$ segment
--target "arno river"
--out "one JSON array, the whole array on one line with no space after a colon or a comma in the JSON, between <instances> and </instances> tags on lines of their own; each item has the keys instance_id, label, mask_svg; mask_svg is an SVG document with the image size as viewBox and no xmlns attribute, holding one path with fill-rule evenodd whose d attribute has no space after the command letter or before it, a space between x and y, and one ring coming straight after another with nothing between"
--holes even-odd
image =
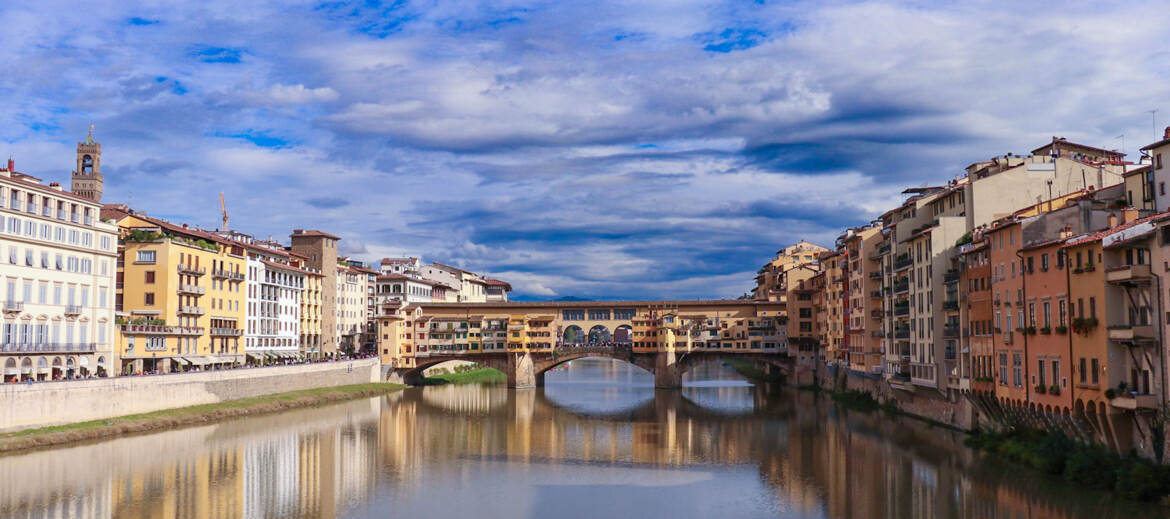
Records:
<instances>
[{"instance_id":1,"label":"arno river","mask_svg":"<svg viewBox=\"0 0 1170 519\"><path fill-rule=\"evenodd\" d=\"M985 459L962 446L962 435L914 422L844 410L809 393L749 386L721 365L708 365L690 374L682 391L655 391L650 375L614 361L582 360L549 375L543 389L511 391L499 386L449 386L412 389L385 397L64 448L0 457L0 517L147 517L170 518L255 517L585 518L602 517L989 518L1127 518L1160 516L1161 510L1123 502Z\"/></svg>"}]
</instances>

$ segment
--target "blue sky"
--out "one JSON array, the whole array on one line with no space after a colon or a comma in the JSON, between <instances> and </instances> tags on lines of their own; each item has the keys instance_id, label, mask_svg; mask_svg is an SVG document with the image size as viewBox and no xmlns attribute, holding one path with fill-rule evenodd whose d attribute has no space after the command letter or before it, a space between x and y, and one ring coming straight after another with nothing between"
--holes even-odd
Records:
<instances>
[{"instance_id":1,"label":"blue sky","mask_svg":"<svg viewBox=\"0 0 1170 519\"><path fill-rule=\"evenodd\" d=\"M53 180L67 178L75 145L92 121L103 144L106 201L120 201L153 214L215 228L219 222L218 191L225 191L234 229L284 239L292 228L315 227L341 235L344 249L363 259L417 254L510 280L521 297L728 297L749 290L755 270L782 246L803 238L829 245L844 226L861 224L899 202L903 187L947 181L972 162L1008 152L1024 153L1057 135L1096 145L1133 151L1154 139L1149 110L1161 107L1159 126L1170 123L1170 12L1160 2L1053 2L1021 6L1014 2L798 2L742 1L582 2L193 2L182 6L95 0L79 10L71 3L49 1L0 9L0 111L0 151L14 155L19 170Z\"/></svg>"}]
</instances>

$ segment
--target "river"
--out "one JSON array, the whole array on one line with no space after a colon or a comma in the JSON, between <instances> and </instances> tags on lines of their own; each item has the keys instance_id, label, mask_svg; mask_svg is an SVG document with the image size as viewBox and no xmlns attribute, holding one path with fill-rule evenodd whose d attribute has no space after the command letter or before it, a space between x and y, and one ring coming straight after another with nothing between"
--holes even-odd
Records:
<instances>
[{"instance_id":1,"label":"river","mask_svg":"<svg viewBox=\"0 0 1170 519\"><path fill-rule=\"evenodd\" d=\"M548 374L545 387L528 391L476 385L413 388L383 397L86 444L0 457L0 517L105 518L332 517L509 518L716 518L1121 518L1162 516L1161 509L1122 501L987 459L962 446L962 434L903 419L842 409L824 397L785 388L751 386L726 367L709 363L688 374L682 390L654 390L651 376L619 361L585 359Z\"/></svg>"}]
</instances>

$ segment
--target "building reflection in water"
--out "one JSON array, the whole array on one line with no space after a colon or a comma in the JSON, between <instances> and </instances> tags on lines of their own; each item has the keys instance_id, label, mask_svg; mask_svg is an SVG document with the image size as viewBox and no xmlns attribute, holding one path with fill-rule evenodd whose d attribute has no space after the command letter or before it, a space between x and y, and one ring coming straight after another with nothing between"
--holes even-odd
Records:
<instances>
[{"instance_id":1,"label":"building reflection in water","mask_svg":"<svg viewBox=\"0 0 1170 519\"><path fill-rule=\"evenodd\" d=\"M501 387L445 386L411 389L386 397L0 458L0 517L148 517L152 518L283 517L382 517L386 515L580 517L611 515L848 518L895 517L900 518L1105 517L1158 514L1158 510L1118 502L984 460L963 447L960 434L886 416L845 411L823 397L778 388L706 384L677 391L655 391L648 376L617 362L576 362L568 370L549 374L547 388L514 392ZM727 378L721 366L712 366L698 376L707 380Z\"/></svg>"}]
</instances>

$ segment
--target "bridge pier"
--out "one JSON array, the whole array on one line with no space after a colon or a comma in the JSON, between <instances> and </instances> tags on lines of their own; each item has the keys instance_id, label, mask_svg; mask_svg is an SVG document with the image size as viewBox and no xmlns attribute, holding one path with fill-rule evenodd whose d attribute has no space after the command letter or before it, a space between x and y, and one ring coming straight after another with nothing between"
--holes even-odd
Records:
<instances>
[{"instance_id":1,"label":"bridge pier","mask_svg":"<svg viewBox=\"0 0 1170 519\"><path fill-rule=\"evenodd\" d=\"M655 363L653 371L655 382L655 387L662 389L677 389L682 387L682 377L684 370L673 351L661 352L656 354Z\"/></svg>"},{"instance_id":2,"label":"bridge pier","mask_svg":"<svg viewBox=\"0 0 1170 519\"><path fill-rule=\"evenodd\" d=\"M508 387L516 389L533 388L540 384L542 386L544 381L543 372L539 374L539 382L538 376L534 367L531 353L526 352L522 353L508 354L508 366L506 371Z\"/></svg>"}]
</instances>

